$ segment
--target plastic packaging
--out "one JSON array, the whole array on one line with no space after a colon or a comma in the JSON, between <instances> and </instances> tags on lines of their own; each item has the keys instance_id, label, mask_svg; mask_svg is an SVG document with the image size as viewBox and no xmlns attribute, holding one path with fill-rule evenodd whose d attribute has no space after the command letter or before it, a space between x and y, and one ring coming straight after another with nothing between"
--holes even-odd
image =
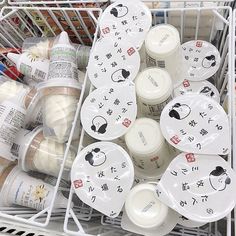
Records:
<instances>
[{"instance_id":1,"label":"plastic packaging","mask_svg":"<svg viewBox=\"0 0 236 236\"><path fill-rule=\"evenodd\" d=\"M64 30L59 36L58 38L59 39L54 41L54 44L50 52L50 63L49 67L48 80L57 80L55 81L62 80L78 80L78 74L76 60L76 49L70 43L68 35Z\"/></svg>"},{"instance_id":2,"label":"plastic packaging","mask_svg":"<svg viewBox=\"0 0 236 236\"><path fill-rule=\"evenodd\" d=\"M10 151L11 147L19 129L24 125L24 120L27 108L30 101L28 94L30 93L30 89L28 87L24 86L16 81L10 80L4 77L0 77L0 156L9 160L13 160Z\"/></svg>"},{"instance_id":3,"label":"plastic packaging","mask_svg":"<svg viewBox=\"0 0 236 236\"><path fill-rule=\"evenodd\" d=\"M227 216L235 206L236 202L235 199L236 191L235 187L236 181L236 172L231 168L230 164L221 157L217 155L201 155L190 153L181 153L171 162L168 168L156 186L156 195L159 199L159 200L190 220L204 223L217 221Z\"/></svg>"},{"instance_id":4,"label":"plastic packaging","mask_svg":"<svg viewBox=\"0 0 236 236\"><path fill-rule=\"evenodd\" d=\"M123 213L121 225L122 228L129 231L147 236L163 236L169 234L176 225L178 221L178 213L174 211L166 205L159 200L156 195L155 184L153 183L143 183L139 184L132 188L126 199L125 206L125 212Z\"/></svg>"},{"instance_id":5,"label":"plastic packaging","mask_svg":"<svg viewBox=\"0 0 236 236\"><path fill-rule=\"evenodd\" d=\"M230 151L230 129L228 116L223 109L217 102L210 98L201 94L186 94L175 98L165 106L161 115L160 124L162 133L167 141L173 146L183 152L203 154L209 154L227 155Z\"/></svg>"},{"instance_id":6,"label":"plastic packaging","mask_svg":"<svg viewBox=\"0 0 236 236\"><path fill-rule=\"evenodd\" d=\"M138 75L135 81L136 92L138 99L138 104L140 113L146 117L152 118L158 120L160 119L161 112L165 106L172 98L172 92L173 88L172 81L169 75L165 70L157 68L147 68Z\"/></svg>"},{"instance_id":7,"label":"plastic packaging","mask_svg":"<svg viewBox=\"0 0 236 236\"><path fill-rule=\"evenodd\" d=\"M151 29L148 33L145 40L145 44L147 55L147 64L150 68L150 66L157 66L166 69L170 75L173 82L174 87L178 85L182 82L184 78L182 74L185 71L183 61L182 49L180 43L180 38L179 33L177 29L171 25L165 24L159 24Z\"/></svg>"},{"instance_id":8,"label":"plastic packaging","mask_svg":"<svg viewBox=\"0 0 236 236\"><path fill-rule=\"evenodd\" d=\"M24 172L19 169L18 167L13 165L5 169L1 172L0 181L1 188L0 195L0 206L6 206L19 205L31 208L38 210L42 210L49 206L50 206L55 190L53 186L44 182L42 180L31 177ZM67 199L63 196L60 190L57 194L55 203L54 204L54 208L66 208L67 203Z\"/></svg>"},{"instance_id":9,"label":"plastic packaging","mask_svg":"<svg viewBox=\"0 0 236 236\"><path fill-rule=\"evenodd\" d=\"M16 64L17 69L24 75L29 77L38 82L44 81L47 79L49 67L49 60L40 58L36 56L32 55L28 52L25 52L21 54L9 53L8 52L7 57Z\"/></svg>"},{"instance_id":10,"label":"plastic packaging","mask_svg":"<svg viewBox=\"0 0 236 236\"><path fill-rule=\"evenodd\" d=\"M129 155L120 146L110 142L96 142L86 147L81 151L78 154L73 164L71 171L71 182L77 196L86 204L112 218L117 217L122 209L126 197L132 186L134 178L134 171L132 162Z\"/></svg>"},{"instance_id":11,"label":"plastic packaging","mask_svg":"<svg viewBox=\"0 0 236 236\"><path fill-rule=\"evenodd\" d=\"M125 136L125 141L128 148L132 157L135 168L135 172L136 176L140 176L146 178L156 178L156 179L162 175L171 161L171 154L168 146L166 143L161 131L159 123L154 120L147 118L140 118L135 121L133 125L130 129Z\"/></svg>"},{"instance_id":12,"label":"plastic packaging","mask_svg":"<svg viewBox=\"0 0 236 236\"><path fill-rule=\"evenodd\" d=\"M48 81L46 83L42 83L39 88L41 92L42 96L43 116L44 136L57 141L58 142L63 143L68 140L77 107L80 96L81 91L81 87L79 83L75 80L68 80L68 82L64 82Z\"/></svg>"},{"instance_id":13,"label":"plastic packaging","mask_svg":"<svg viewBox=\"0 0 236 236\"><path fill-rule=\"evenodd\" d=\"M32 131L21 129L18 133L13 145L11 151L18 159L20 165L23 170L27 172L31 170L36 171L57 177L61 168L61 165L63 161L66 146L64 144L58 143L53 140L45 139L43 132L42 127L38 127ZM75 153L69 150L66 160L63 176L63 178L68 179L70 170L74 159L75 159Z\"/></svg>"},{"instance_id":14,"label":"plastic packaging","mask_svg":"<svg viewBox=\"0 0 236 236\"><path fill-rule=\"evenodd\" d=\"M28 51L32 54L39 57L46 59L47 59L51 58L49 57L50 51L53 46L55 39L55 38L31 37L26 39L25 38L22 49L24 51ZM88 64L91 47L86 45L76 44L72 43L76 50L76 54L78 69L83 70L85 70Z\"/></svg>"}]
</instances>

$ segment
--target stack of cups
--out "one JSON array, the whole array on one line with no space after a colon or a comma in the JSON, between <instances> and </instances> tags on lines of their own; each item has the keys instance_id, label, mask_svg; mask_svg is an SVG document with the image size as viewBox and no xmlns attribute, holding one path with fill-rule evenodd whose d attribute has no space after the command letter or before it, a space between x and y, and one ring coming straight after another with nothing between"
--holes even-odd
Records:
<instances>
[{"instance_id":1,"label":"stack of cups","mask_svg":"<svg viewBox=\"0 0 236 236\"><path fill-rule=\"evenodd\" d=\"M7 167L3 167L0 171L0 206L6 206L19 205L32 208L38 210L42 210L50 206L52 202L54 195L54 190L55 192L54 186L50 185L39 179L34 178L21 171L16 165L11 165ZM66 208L67 204L67 200L60 191L57 193L56 200L53 207L58 208Z\"/></svg>"},{"instance_id":2,"label":"stack of cups","mask_svg":"<svg viewBox=\"0 0 236 236\"><path fill-rule=\"evenodd\" d=\"M164 172L171 161L172 157L171 151L162 134L159 123L149 118L140 118L135 121L133 125L125 135L125 140L126 144L134 163L135 171L136 176L141 178L148 179L159 179Z\"/></svg>"},{"instance_id":3,"label":"stack of cups","mask_svg":"<svg viewBox=\"0 0 236 236\"><path fill-rule=\"evenodd\" d=\"M76 111L78 102L80 97L81 87L78 81L77 67L76 60L76 49L70 44L67 32L62 32L52 48L50 54L50 64L49 69L48 80L40 85L40 90L42 95L43 111L44 136L53 139L61 143L68 141L69 136Z\"/></svg>"},{"instance_id":4,"label":"stack of cups","mask_svg":"<svg viewBox=\"0 0 236 236\"><path fill-rule=\"evenodd\" d=\"M183 65L184 67L182 50L181 46L179 33L177 29L171 25L165 24L159 24L151 29L148 33L145 42L146 51L147 55L147 66L157 66L166 69L169 73L173 81L174 87L178 86L184 79L183 74L184 70Z\"/></svg>"},{"instance_id":5,"label":"stack of cups","mask_svg":"<svg viewBox=\"0 0 236 236\"><path fill-rule=\"evenodd\" d=\"M30 105L35 93L34 90L30 90L30 88L12 80L10 80L4 77L0 77L0 111L1 109L0 118L0 157L5 158L9 160L14 160L11 155L11 147L19 129L24 125L24 121L26 113L26 111Z\"/></svg>"},{"instance_id":6,"label":"stack of cups","mask_svg":"<svg viewBox=\"0 0 236 236\"><path fill-rule=\"evenodd\" d=\"M17 158L22 169L27 172L31 170L32 171L36 171L57 177L59 174L63 160L64 155L66 147L66 145L57 142L49 139L45 139L43 134L42 127L38 127L32 131L30 131L23 129L20 130L15 140L11 150L13 155ZM76 154L73 151L69 150L65 164L64 168L63 177L64 179L68 180L71 167Z\"/></svg>"}]
</instances>

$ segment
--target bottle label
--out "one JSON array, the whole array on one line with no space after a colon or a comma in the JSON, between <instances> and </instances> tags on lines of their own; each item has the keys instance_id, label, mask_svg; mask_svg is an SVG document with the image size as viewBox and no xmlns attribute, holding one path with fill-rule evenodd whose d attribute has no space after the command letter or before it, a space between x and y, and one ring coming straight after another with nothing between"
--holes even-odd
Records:
<instances>
[{"instance_id":1,"label":"bottle label","mask_svg":"<svg viewBox=\"0 0 236 236\"><path fill-rule=\"evenodd\" d=\"M44 209L50 205L53 197L53 187L39 179L33 178L29 176L23 172L22 172L14 179L9 187L10 187L9 195L7 196L10 203L11 204L15 204L40 210Z\"/></svg>"},{"instance_id":2,"label":"bottle label","mask_svg":"<svg viewBox=\"0 0 236 236\"><path fill-rule=\"evenodd\" d=\"M9 101L4 101L0 106L0 141L1 147L0 152L0 156L10 160L14 160L15 159L11 157L11 148L18 131L23 126L24 122L25 114L25 110L19 106Z\"/></svg>"}]
</instances>

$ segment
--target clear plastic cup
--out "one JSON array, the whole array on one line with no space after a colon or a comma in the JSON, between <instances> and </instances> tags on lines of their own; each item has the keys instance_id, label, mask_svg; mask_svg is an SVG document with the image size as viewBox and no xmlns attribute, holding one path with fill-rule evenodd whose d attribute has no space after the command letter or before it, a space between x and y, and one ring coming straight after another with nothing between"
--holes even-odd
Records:
<instances>
[{"instance_id":1,"label":"clear plastic cup","mask_svg":"<svg viewBox=\"0 0 236 236\"><path fill-rule=\"evenodd\" d=\"M78 102L80 97L81 90L81 86L76 80L72 80L66 82L62 81L48 81L41 84L40 89L42 95L43 117L44 136L48 138L53 139L61 143L68 141L73 122L74 120Z\"/></svg>"},{"instance_id":2,"label":"clear plastic cup","mask_svg":"<svg viewBox=\"0 0 236 236\"><path fill-rule=\"evenodd\" d=\"M44 137L42 127L38 127L32 131L24 130L26 129L21 129L16 138L13 145L11 150L13 154L17 157L20 165L23 170L27 172L30 171L35 171L43 173L57 177L60 171L64 156L66 145L58 143L53 140L47 139ZM64 168L63 177L64 179L68 180L71 167L76 155L73 151L69 150L66 160Z\"/></svg>"}]
</instances>

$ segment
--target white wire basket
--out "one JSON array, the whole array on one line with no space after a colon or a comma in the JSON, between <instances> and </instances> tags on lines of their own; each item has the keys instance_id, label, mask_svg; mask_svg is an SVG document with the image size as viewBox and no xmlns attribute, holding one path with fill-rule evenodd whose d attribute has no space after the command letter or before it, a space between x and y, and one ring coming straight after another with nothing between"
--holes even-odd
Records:
<instances>
[{"instance_id":1,"label":"white wire basket","mask_svg":"<svg viewBox=\"0 0 236 236\"><path fill-rule=\"evenodd\" d=\"M0 232L10 234L27 236L40 235L73 235L128 236L136 235L129 232L123 231L120 226L120 218L113 220L100 214L78 200L73 208L71 204L75 197L72 187L69 191L68 207L66 211L58 210L52 213L53 202L45 212L38 212L33 210L20 207L0 208ZM98 28L98 18L102 10L95 8L75 8L41 7L36 6L32 7L5 7L1 10L0 17L0 47L9 47L17 49L21 47L25 38L35 36L57 36L66 26L57 20L57 16L63 16L65 21L70 27L70 36L72 41L84 44L91 44L96 41L99 33ZM232 29L231 18L232 12L230 7L217 6L210 8L198 8L152 9L153 21L153 25L160 23L167 23L174 24L179 30L182 42L194 39L200 39L209 41L215 44L219 50L222 58L220 68L214 78L215 83L221 94L221 103L227 100L230 121L231 123L232 93L232 74L230 73L232 66L231 54L232 50ZM229 215L226 219L208 225L202 228L191 229L178 226L169 234L173 236L179 235L184 236L221 236L220 231L222 232L222 236L231 236L231 216ZM76 113L70 137L64 158L63 166L65 162L73 133L79 121L80 100ZM202 29L202 24L201 15L210 11L210 26L207 31ZM83 34L75 28L75 23L71 19L71 15L76 16L81 26ZM186 21L190 15L194 15L192 29L189 34ZM55 187L55 197L59 184L62 173L62 168ZM81 150L84 138L84 130L82 130L79 148ZM94 26L88 31L88 24ZM226 230L222 230L222 225L226 225ZM229 155L228 161L231 162L231 155ZM39 227L28 226L28 223ZM89 83L86 75L85 83ZM12 20L15 18L19 19L16 21ZM4 55L0 54L7 60L8 60ZM18 231L23 231L22 235ZM52 25L52 21L56 24Z\"/></svg>"},{"instance_id":2,"label":"white wire basket","mask_svg":"<svg viewBox=\"0 0 236 236\"><path fill-rule=\"evenodd\" d=\"M215 6L217 7L205 8L184 8L162 9L152 9L153 25L161 23L166 23L173 24L179 31L182 43L191 40L199 39L208 41L214 44L219 50L221 57L221 61L219 70L212 78L221 95L221 104L225 104L227 108L230 125L232 127L231 123L232 113L232 88L234 85L231 74L232 66L231 54L232 52L232 9L227 6ZM104 216L101 219L98 226L96 221L94 222L90 221L87 223L91 223L91 228L83 228L83 221L79 220L79 215L77 215L72 204L72 199L75 194L73 189L71 186L67 210L65 218L64 227L65 232L69 235L103 235L101 232L105 235L116 235L114 234L106 233L100 230L112 227L116 230L120 228L120 218L114 219ZM219 236L218 225L223 225L222 220L220 223L216 222L208 225L202 228L188 229L178 226L169 234L174 236L178 235L185 236L189 235L206 236ZM231 215L228 215L226 223L226 229L222 235L231 236ZM205 13L210 14L210 24L207 29L208 30L202 28L205 23L201 17ZM85 146L83 142L84 136L84 131L82 129L78 152ZM189 16L192 16L194 22L189 29L189 25L186 22ZM231 162L231 153L228 157L228 162ZM96 228L92 227L94 223L96 223ZM127 235L124 233L120 235Z\"/></svg>"},{"instance_id":3,"label":"white wire basket","mask_svg":"<svg viewBox=\"0 0 236 236\"><path fill-rule=\"evenodd\" d=\"M25 38L37 36L55 36L64 30L65 24L62 24L57 18L57 16L64 16L69 27L70 25L70 30L67 30L73 42L83 44L91 44L93 41L94 34L97 35L97 19L101 13L101 8L41 8L11 7L4 7L0 13L0 47L5 49L10 48L18 50L22 45ZM8 219L12 221L16 221L24 223L30 223L30 224L42 227L48 225L50 218L57 219L63 219L65 214L65 209L53 209L54 204L63 171L65 160L68 154L72 136L71 134L64 155L64 160L61 166L60 172L54 188L53 198L49 207L41 211L38 211L27 208L17 207L0 207L0 216ZM76 213L85 215L83 219L89 215L91 211L84 211L84 206L76 206ZM76 124L83 97L84 89L82 89L81 95L78 104L74 124ZM6 55L0 52L0 56L4 59L10 62ZM75 26L79 24L82 28L81 30L77 30ZM74 18L74 22L70 21L72 15ZM91 25L90 29L87 28Z\"/></svg>"}]
</instances>

